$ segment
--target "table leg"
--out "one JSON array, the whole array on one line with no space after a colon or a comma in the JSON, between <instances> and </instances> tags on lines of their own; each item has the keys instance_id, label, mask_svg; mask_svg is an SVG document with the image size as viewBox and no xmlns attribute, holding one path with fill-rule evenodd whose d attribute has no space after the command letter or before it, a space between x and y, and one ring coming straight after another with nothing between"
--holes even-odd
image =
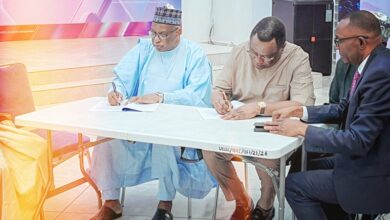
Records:
<instances>
[{"instance_id":1,"label":"table leg","mask_svg":"<svg viewBox=\"0 0 390 220\"><path fill-rule=\"evenodd\" d=\"M85 169L84 164L84 154L85 150L88 150L88 148L85 148L83 144L83 136L80 132L78 135L78 141L80 149L79 153L80 169L82 173L84 178L92 187L95 191L97 197L98 203L98 208L100 209L102 206L102 202L101 193L97 186L88 173Z\"/></svg>"},{"instance_id":2,"label":"table leg","mask_svg":"<svg viewBox=\"0 0 390 220\"><path fill-rule=\"evenodd\" d=\"M280 220L284 220L285 202L285 190L286 168L286 161L289 155L286 155L280 158L280 168L279 172L275 170L273 170L260 163L253 161L252 161L250 157L244 157L242 158L244 162L250 163L254 165L254 166L263 170L269 175L272 179L276 194L278 198L279 203L278 214L278 219Z\"/></svg>"},{"instance_id":3,"label":"table leg","mask_svg":"<svg viewBox=\"0 0 390 220\"><path fill-rule=\"evenodd\" d=\"M279 189L279 202L278 219L280 220L284 220L285 202L285 188L286 162L286 156L282 156L284 157L280 158L280 164Z\"/></svg>"}]
</instances>

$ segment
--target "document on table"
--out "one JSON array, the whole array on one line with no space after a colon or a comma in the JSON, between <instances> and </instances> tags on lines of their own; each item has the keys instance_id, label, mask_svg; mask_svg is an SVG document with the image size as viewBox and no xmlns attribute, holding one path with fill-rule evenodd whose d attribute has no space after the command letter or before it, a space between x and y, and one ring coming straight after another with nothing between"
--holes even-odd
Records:
<instances>
[{"instance_id":1,"label":"document on table","mask_svg":"<svg viewBox=\"0 0 390 220\"><path fill-rule=\"evenodd\" d=\"M156 111L160 104L161 103L147 104L129 103L125 105L111 106L106 100L102 100L94 105L90 110L91 111L130 111L147 112L151 112ZM121 102L124 103L126 102Z\"/></svg>"},{"instance_id":2,"label":"document on table","mask_svg":"<svg viewBox=\"0 0 390 220\"><path fill-rule=\"evenodd\" d=\"M213 108L197 108L198 111L204 119L220 119L221 115L217 113L217 111ZM239 101L232 101L231 103L233 107L233 109L235 109L245 104Z\"/></svg>"}]
</instances>

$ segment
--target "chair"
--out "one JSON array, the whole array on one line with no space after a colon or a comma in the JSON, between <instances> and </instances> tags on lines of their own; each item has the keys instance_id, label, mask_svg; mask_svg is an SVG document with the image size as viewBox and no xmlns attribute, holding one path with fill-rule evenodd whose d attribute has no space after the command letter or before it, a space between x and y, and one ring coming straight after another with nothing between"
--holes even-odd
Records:
<instances>
[{"instance_id":1,"label":"chair","mask_svg":"<svg viewBox=\"0 0 390 220\"><path fill-rule=\"evenodd\" d=\"M190 219L192 218L192 200L189 196L187 199L187 218ZM122 187L121 190L121 204L123 208L124 206L125 195L126 187ZM218 197L219 184L218 186L217 184L216 191L216 200L217 201ZM218 202L215 202L214 212L213 213L216 213L217 205L217 203ZM215 217L212 218L215 220ZM214 217L215 214L213 214Z\"/></svg>"},{"instance_id":2,"label":"chair","mask_svg":"<svg viewBox=\"0 0 390 220\"><path fill-rule=\"evenodd\" d=\"M214 206L212 219L214 220L216 219L216 215L218 202L219 189L219 185L217 185L216 189L216 193ZM187 218L190 219L192 218L192 200L189 196L187 199ZM245 188L248 189L248 181L247 168L247 164L248 163L244 162L244 170ZM121 202L123 208L124 206L124 204L126 187L122 187L121 190ZM235 157L231 160L234 161L238 161L243 162L240 157Z\"/></svg>"},{"instance_id":3,"label":"chair","mask_svg":"<svg viewBox=\"0 0 390 220\"><path fill-rule=\"evenodd\" d=\"M390 218L390 213L386 213L388 214L381 214L376 217L375 220L389 220Z\"/></svg>"},{"instance_id":4,"label":"chair","mask_svg":"<svg viewBox=\"0 0 390 220\"><path fill-rule=\"evenodd\" d=\"M96 185L88 175L84 168L84 154L89 158L89 151L85 149L97 143L97 142L92 143L88 138L80 134L58 131L53 131L53 132L40 129L36 129L31 131L48 140L49 170L49 176L47 186L43 189L44 193L37 208L34 219L38 219L39 214L42 220L44 217L43 206L45 199L46 199L73 188L87 182L95 189L97 195L99 209L102 205L100 192L98 190ZM13 119L19 115L35 111L35 107L26 69L24 65L20 63L14 63L16 64L0 65L0 112L5 113L9 113ZM76 155L79 155L80 167L83 177L59 187L55 189L54 182L54 177L53 170L56 166ZM102 139L99 143L104 141Z\"/></svg>"}]
</instances>

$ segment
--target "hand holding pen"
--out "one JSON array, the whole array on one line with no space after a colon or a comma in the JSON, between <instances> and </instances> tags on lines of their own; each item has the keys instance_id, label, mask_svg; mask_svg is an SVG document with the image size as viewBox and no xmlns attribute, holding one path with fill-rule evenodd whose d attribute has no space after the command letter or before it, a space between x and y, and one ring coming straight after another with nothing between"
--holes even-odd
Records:
<instances>
[{"instance_id":1,"label":"hand holding pen","mask_svg":"<svg viewBox=\"0 0 390 220\"><path fill-rule=\"evenodd\" d=\"M112 82L113 91L108 94L108 100L110 104L111 105L113 106L120 105L122 100L123 100L123 97L121 93L117 91L117 90L116 86L114 82Z\"/></svg>"},{"instance_id":2,"label":"hand holding pen","mask_svg":"<svg viewBox=\"0 0 390 220\"><path fill-rule=\"evenodd\" d=\"M232 109L232 105L230 101L224 91L217 90L213 92L212 99L213 104L215 109L218 113L223 115L231 111Z\"/></svg>"},{"instance_id":3,"label":"hand holding pen","mask_svg":"<svg viewBox=\"0 0 390 220\"><path fill-rule=\"evenodd\" d=\"M223 105L226 111L229 112L233 109L233 107L230 101L227 97L226 93L223 91L222 90L223 102L224 104Z\"/></svg>"}]
</instances>

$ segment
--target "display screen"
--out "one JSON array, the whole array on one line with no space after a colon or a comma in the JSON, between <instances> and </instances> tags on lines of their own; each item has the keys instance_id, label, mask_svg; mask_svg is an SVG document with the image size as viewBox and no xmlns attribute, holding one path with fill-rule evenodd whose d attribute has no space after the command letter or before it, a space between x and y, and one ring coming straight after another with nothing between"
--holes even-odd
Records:
<instances>
[{"instance_id":1,"label":"display screen","mask_svg":"<svg viewBox=\"0 0 390 220\"><path fill-rule=\"evenodd\" d=\"M360 8L363 10L367 10L372 12L376 14L376 15L379 19L381 24L382 34L385 38L390 38L390 1L388 0L378 0L374 1L370 0L361 0L360 4ZM387 46L388 47L390 47L389 42Z\"/></svg>"},{"instance_id":2,"label":"display screen","mask_svg":"<svg viewBox=\"0 0 390 220\"><path fill-rule=\"evenodd\" d=\"M151 24L156 7L170 4L179 10L181 7L181 0L30 0L0 0L0 41L31 40L54 39L81 38L109 37L128 36L138 36L147 35Z\"/></svg>"},{"instance_id":3,"label":"display screen","mask_svg":"<svg viewBox=\"0 0 390 220\"><path fill-rule=\"evenodd\" d=\"M348 14L353 11L359 10L360 8L360 0L340 0L339 3L339 20L340 20Z\"/></svg>"},{"instance_id":4,"label":"display screen","mask_svg":"<svg viewBox=\"0 0 390 220\"><path fill-rule=\"evenodd\" d=\"M363 10L373 11L380 12L384 14L389 17L390 15L390 1L388 0L374 0L376 1L370 0L361 0L360 3L360 8Z\"/></svg>"}]
</instances>

